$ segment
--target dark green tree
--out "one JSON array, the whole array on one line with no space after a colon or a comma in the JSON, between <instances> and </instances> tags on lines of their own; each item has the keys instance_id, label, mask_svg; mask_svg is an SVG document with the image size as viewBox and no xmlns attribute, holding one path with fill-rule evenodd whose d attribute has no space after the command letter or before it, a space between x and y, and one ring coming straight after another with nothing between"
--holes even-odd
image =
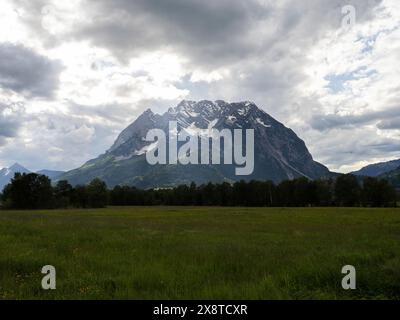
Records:
<instances>
[{"instance_id":1,"label":"dark green tree","mask_svg":"<svg viewBox=\"0 0 400 320\"><path fill-rule=\"evenodd\" d=\"M361 189L358 181L356 176L349 174L343 175L338 177L335 184L335 199L336 205L341 206L350 207L359 206L361 201Z\"/></svg>"},{"instance_id":2,"label":"dark green tree","mask_svg":"<svg viewBox=\"0 0 400 320\"><path fill-rule=\"evenodd\" d=\"M9 208L20 209L46 209L54 207L54 201L53 190L51 184L51 180L46 176L33 173L27 174L16 173L10 184L4 189L3 196L3 201Z\"/></svg>"},{"instance_id":3,"label":"dark green tree","mask_svg":"<svg viewBox=\"0 0 400 320\"><path fill-rule=\"evenodd\" d=\"M63 180L58 182L54 188L54 193L56 206L62 208L66 208L70 206L73 195L73 187L65 180Z\"/></svg>"},{"instance_id":4,"label":"dark green tree","mask_svg":"<svg viewBox=\"0 0 400 320\"><path fill-rule=\"evenodd\" d=\"M87 208L89 207L88 196L87 187L82 185L77 185L73 190L71 200L72 205L77 208Z\"/></svg>"},{"instance_id":5,"label":"dark green tree","mask_svg":"<svg viewBox=\"0 0 400 320\"><path fill-rule=\"evenodd\" d=\"M97 178L93 180L92 180L86 188L88 206L91 208L103 208L107 206L108 202L108 192L107 187L105 182Z\"/></svg>"},{"instance_id":6,"label":"dark green tree","mask_svg":"<svg viewBox=\"0 0 400 320\"><path fill-rule=\"evenodd\" d=\"M369 207L382 207L393 206L396 202L396 192L394 188L385 180L381 180L376 178L368 177L363 180L362 199L363 205Z\"/></svg>"}]
</instances>

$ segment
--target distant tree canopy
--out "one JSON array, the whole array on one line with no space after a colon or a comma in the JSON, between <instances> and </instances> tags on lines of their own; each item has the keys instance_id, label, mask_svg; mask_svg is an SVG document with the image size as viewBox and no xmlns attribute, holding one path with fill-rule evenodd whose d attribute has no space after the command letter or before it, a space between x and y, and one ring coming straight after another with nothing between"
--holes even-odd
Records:
<instances>
[{"instance_id":1,"label":"distant tree canopy","mask_svg":"<svg viewBox=\"0 0 400 320\"><path fill-rule=\"evenodd\" d=\"M17 173L10 183L4 189L1 198L3 207L13 209L40 209L63 208L73 207L82 208L102 208L107 206L108 202L108 191L105 183L99 179L94 179L88 186L78 186L74 188L66 181L60 181L53 187L49 178L43 175L39 175L34 173L26 174Z\"/></svg>"},{"instance_id":2,"label":"distant tree canopy","mask_svg":"<svg viewBox=\"0 0 400 320\"><path fill-rule=\"evenodd\" d=\"M118 186L110 191L110 205L120 206L129 205L148 205L207 206L237 206L260 207L294 207L317 206L341 206L392 207L396 206L396 191L387 181L374 178L366 178L364 183L360 183L354 175L344 175L335 180L316 180L312 181L304 178L283 182L277 185L272 182L249 181L251 182L240 181L233 184L226 183L218 184L209 183L198 187L193 183L189 186L184 185L168 189L161 189L141 190L134 187Z\"/></svg>"},{"instance_id":3,"label":"distant tree canopy","mask_svg":"<svg viewBox=\"0 0 400 320\"><path fill-rule=\"evenodd\" d=\"M81 185L73 187L66 181L60 181L53 187L49 178L36 174L16 174L10 184L6 186L1 197L3 207L18 209L75 208L101 208L108 205L121 206L150 205L203 206L236 206L259 207L295 207L318 206L341 206L352 207L356 206L375 207L391 207L396 206L396 190L385 180L380 180L376 178L366 178L359 181L354 175L342 175L336 179L312 181L304 178L283 182L277 185L272 182L251 181L247 182L241 181L231 184L226 182L219 184L210 183L198 186L194 182L190 185L183 185L172 188L143 190L127 186L117 186L110 191L101 179L95 179L86 186Z\"/></svg>"},{"instance_id":4,"label":"distant tree canopy","mask_svg":"<svg viewBox=\"0 0 400 320\"><path fill-rule=\"evenodd\" d=\"M56 205L58 207L69 207L72 203L73 196L74 192L74 188L66 181L62 180L64 181L59 181L54 188L54 196L57 202Z\"/></svg>"},{"instance_id":5,"label":"distant tree canopy","mask_svg":"<svg viewBox=\"0 0 400 320\"><path fill-rule=\"evenodd\" d=\"M361 188L358 181L356 176L352 175L343 175L338 177L335 184L334 195L335 203L339 206L349 207L358 206L361 200L360 196L361 194Z\"/></svg>"},{"instance_id":6,"label":"distant tree canopy","mask_svg":"<svg viewBox=\"0 0 400 320\"><path fill-rule=\"evenodd\" d=\"M101 208L107 206L108 202L108 192L107 188L106 183L101 180L96 178L96 179L92 180L86 187L86 192L88 203L87 202L88 207L93 208Z\"/></svg>"},{"instance_id":7,"label":"distant tree canopy","mask_svg":"<svg viewBox=\"0 0 400 320\"><path fill-rule=\"evenodd\" d=\"M364 179L361 199L363 205L371 207L382 207L396 199L396 190L385 180L380 180L373 178L368 177Z\"/></svg>"},{"instance_id":8,"label":"distant tree canopy","mask_svg":"<svg viewBox=\"0 0 400 320\"><path fill-rule=\"evenodd\" d=\"M33 173L25 174L16 173L10 184L5 187L3 192L2 199L7 207L18 209L32 209L49 208L53 207L54 197L50 179L45 176Z\"/></svg>"}]
</instances>

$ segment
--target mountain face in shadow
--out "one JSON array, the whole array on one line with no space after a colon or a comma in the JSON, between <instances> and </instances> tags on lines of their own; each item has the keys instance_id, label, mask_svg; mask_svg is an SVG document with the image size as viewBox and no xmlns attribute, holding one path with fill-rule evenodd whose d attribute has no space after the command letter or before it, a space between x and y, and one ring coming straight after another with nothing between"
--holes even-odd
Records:
<instances>
[{"instance_id":1,"label":"mountain face in shadow","mask_svg":"<svg viewBox=\"0 0 400 320\"><path fill-rule=\"evenodd\" d=\"M389 172L395 170L400 167L400 159L399 159L397 160L396 160L385 162L378 163L369 165L357 171L353 172L354 175L361 176L377 177L384 174Z\"/></svg>"}]
</instances>

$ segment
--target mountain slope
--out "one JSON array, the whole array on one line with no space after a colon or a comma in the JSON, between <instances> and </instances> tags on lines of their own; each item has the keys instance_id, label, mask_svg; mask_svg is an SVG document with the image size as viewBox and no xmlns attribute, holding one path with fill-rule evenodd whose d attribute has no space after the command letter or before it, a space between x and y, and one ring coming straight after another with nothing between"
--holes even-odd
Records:
<instances>
[{"instance_id":1,"label":"mountain slope","mask_svg":"<svg viewBox=\"0 0 400 320\"><path fill-rule=\"evenodd\" d=\"M140 116L129 126L123 130L113 145L106 153L88 162L80 168L67 173L58 178L68 180L73 184L85 184L97 177L102 179L111 187L118 185L132 185L144 188L153 187L166 187L181 184L187 184L193 181L197 183L218 182L226 181L231 182L243 179L270 180L277 182L304 176L311 179L330 176L329 170L324 166L314 161L305 144L295 133L274 119L251 102L227 103L223 101L202 101L198 102L188 101L182 101L177 107L171 108L162 115L155 114L149 109ZM195 135L202 129L213 128L220 130L225 129L254 129L255 137L255 161L254 172L248 176L235 176L235 165L160 165L152 166L147 163L145 155L151 143L143 141L148 131L157 128L169 133L169 121L178 121L178 131L184 130L189 133Z\"/></svg>"},{"instance_id":2,"label":"mountain slope","mask_svg":"<svg viewBox=\"0 0 400 320\"><path fill-rule=\"evenodd\" d=\"M8 168L1 169L0 172L0 192L3 190L6 185L10 183L11 179L14 178L15 173L19 172L20 173L30 173L32 172L21 165L17 163L15 163L15 164ZM60 176L66 172L63 171L46 170L42 170L35 173L48 176L50 179L54 180L58 178Z\"/></svg>"},{"instance_id":3,"label":"mountain slope","mask_svg":"<svg viewBox=\"0 0 400 320\"><path fill-rule=\"evenodd\" d=\"M379 178L385 179L389 181L391 184L400 189L400 165L398 168L389 172L387 172L381 175L379 175Z\"/></svg>"},{"instance_id":4,"label":"mountain slope","mask_svg":"<svg viewBox=\"0 0 400 320\"><path fill-rule=\"evenodd\" d=\"M385 173L387 173L400 167L400 159L399 159L397 160L396 160L369 165L359 170L352 173L352 174L360 176L365 176L376 177Z\"/></svg>"},{"instance_id":5,"label":"mountain slope","mask_svg":"<svg viewBox=\"0 0 400 320\"><path fill-rule=\"evenodd\" d=\"M47 170L45 169L36 172L37 174L44 175L48 177L53 180L54 179L56 179L65 173L64 171Z\"/></svg>"},{"instance_id":6,"label":"mountain slope","mask_svg":"<svg viewBox=\"0 0 400 320\"><path fill-rule=\"evenodd\" d=\"M14 178L15 173L30 173L30 171L17 163L15 163L15 164L8 168L3 168L5 169L0 170L0 192L2 192L2 191L6 185L10 182L12 178Z\"/></svg>"}]
</instances>

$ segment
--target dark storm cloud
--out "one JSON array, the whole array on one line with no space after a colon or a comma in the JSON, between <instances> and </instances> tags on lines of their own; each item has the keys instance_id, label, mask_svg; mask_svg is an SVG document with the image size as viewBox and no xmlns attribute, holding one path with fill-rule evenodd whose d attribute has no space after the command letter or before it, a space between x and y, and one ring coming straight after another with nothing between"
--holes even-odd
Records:
<instances>
[{"instance_id":1,"label":"dark storm cloud","mask_svg":"<svg viewBox=\"0 0 400 320\"><path fill-rule=\"evenodd\" d=\"M193 0L99 0L95 1L83 0L78 10L85 17L74 22L74 28L56 37L51 31L43 28L42 21L45 15L46 1L15 0L16 4L26 9L27 14L21 18L35 33L40 35L45 44L50 46L70 39L89 41L97 46L107 48L116 56L126 62L132 57L141 53L161 49L183 55L196 67L212 68L224 66L250 59L263 57L273 60L287 56L294 48L299 47L305 50L317 40L327 30L340 28L342 18L341 7L350 4L356 7L358 21L370 19L371 9L379 4L381 0L333 0L285 1L278 3L267 0L221 0L215 1ZM52 8L56 14L58 9Z\"/></svg>"},{"instance_id":2,"label":"dark storm cloud","mask_svg":"<svg viewBox=\"0 0 400 320\"><path fill-rule=\"evenodd\" d=\"M15 121L10 121L0 116L0 137L5 137L7 138L16 136L19 126L18 123L14 122Z\"/></svg>"},{"instance_id":3,"label":"dark storm cloud","mask_svg":"<svg viewBox=\"0 0 400 320\"><path fill-rule=\"evenodd\" d=\"M55 61L50 60L23 46L4 43L0 45L0 88L7 89L20 93L29 97L52 97L54 91L58 88L59 82L59 75L62 69L60 63Z\"/></svg>"},{"instance_id":4,"label":"dark storm cloud","mask_svg":"<svg viewBox=\"0 0 400 320\"><path fill-rule=\"evenodd\" d=\"M377 127L380 129L385 130L400 130L400 117L398 117L396 118L384 120L378 123Z\"/></svg>"},{"instance_id":5,"label":"dark storm cloud","mask_svg":"<svg viewBox=\"0 0 400 320\"><path fill-rule=\"evenodd\" d=\"M73 101L69 101L69 108L74 115L82 117L99 118L103 119L104 121L121 122L126 119L130 110L131 106L130 104L110 104L91 106L86 105L78 104Z\"/></svg>"},{"instance_id":6,"label":"dark storm cloud","mask_svg":"<svg viewBox=\"0 0 400 320\"><path fill-rule=\"evenodd\" d=\"M318 0L286 2L278 4L272 1L251 0L247 1L220 0L216 1L192 0L112 0L86 1L84 7L89 18L86 22L76 29L73 36L83 39L91 39L94 44L111 49L118 57L126 59L137 52L166 48L179 52L190 58L195 63L214 66L220 64L228 64L239 60L257 56L265 56L276 44L285 43L280 55L285 54L287 47L299 45L304 46L313 42L317 37L330 28L340 28L342 16L341 9L343 5L354 4L357 8L357 19L362 20L368 18L372 8L381 1L371 0L355 0L351 1L337 0L324 1Z\"/></svg>"},{"instance_id":7,"label":"dark storm cloud","mask_svg":"<svg viewBox=\"0 0 400 320\"><path fill-rule=\"evenodd\" d=\"M103 0L88 3L88 12L95 12L96 19L84 25L73 36L83 39L91 39L94 44L111 49L119 58L126 59L133 55L144 51L162 49L170 49L184 54L194 60L213 65L213 60L225 59L225 63L238 56L245 56L254 49L254 44L249 41L248 36L257 22L269 15L269 11L252 1L235 1L227 0L211 1L177 0L138 0L134 1L122 0L110 1ZM233 45L236 50L231 50Z\"/></svg>"},{"instance_id":8,"label":"dark storm cloud","mask_svg":"<svg viewBox=\"0 0 400 320\"><path fill-rule=\"evenodd\" d=\"M23 121L23 107L17 104L11 105L7 105L0 103L0 145L4 145L7 138L12 138L16 137L21 126L21 121Z\"/></svg>"},{"instance_id":9,"label":"dark storm cloud","mask_svg":"<svg viewBox=\"0 0 400 320\"><path fill-rule=\"evenodd\" d=\"M343 116L334 114L322 115L314 115L311 119L310 124L312 128L319 131L323 131L330 130L336 128L344 129L345 128L352 128L374 122L380 121L377 126L380 129L396 129L400 128L400 124L399 111L398 107L394 107L383 111L367 112L360 115L349 115Z\"/></svg>"}]
</instances>

